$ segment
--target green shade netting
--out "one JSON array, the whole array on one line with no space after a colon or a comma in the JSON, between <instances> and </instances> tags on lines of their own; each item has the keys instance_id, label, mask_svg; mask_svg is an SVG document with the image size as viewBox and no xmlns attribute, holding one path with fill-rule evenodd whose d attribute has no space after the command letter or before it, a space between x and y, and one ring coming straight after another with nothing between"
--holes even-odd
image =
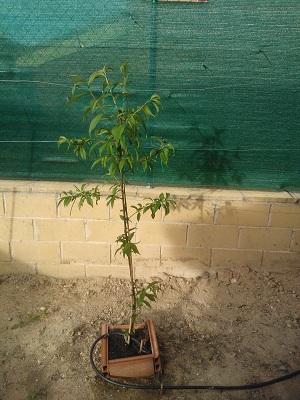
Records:
<instances>
[{"instance_id":1,"label":"green shade netting","mask_svg":"<svg viewBox=\"0 0 300 400\"><path fill-rule=\"evenodd\" d=\"M101 178L101 173L96 169L90 172L90 165L57 148L56 141L60 135L75 136L87 133L87 126L82 123L82 104L66 109L67 98L71 95L71 73L86 76L107 64L117 69L126 58L129 62L130 88L135 102L142 102L154 92L161 96L164 107L158 118L149 125L149 132L171 141L176 149L176 155L167 170L158 165L152 174L139 172L130 180L144 184L171 184L175 185L280 189L300 189L300 150L299 127L300 104L299 85L299 34L300 0L212 0L206 3L184 2L154 2L150 0L63 0L0 0L0 82L1 94L0 113L1 117L0 136L2 155L0 162L0 177L14 179L84 180Z\"/></svg>"}]
</instances>

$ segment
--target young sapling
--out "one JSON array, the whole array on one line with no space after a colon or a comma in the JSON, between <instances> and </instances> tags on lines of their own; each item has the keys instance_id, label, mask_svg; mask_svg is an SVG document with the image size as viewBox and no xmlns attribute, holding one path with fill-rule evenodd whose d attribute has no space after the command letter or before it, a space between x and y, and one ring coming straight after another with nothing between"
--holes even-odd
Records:
<instances>
[{"instance_id":1,"label":"young sapling","mask_svg":"<svg viewBox=\"0 0 300 400\"><path fill-rule=\"evenodd\" d=\"M156 198L147 198L144 202L128 207L126 190L128 178L139 169L153 171L154 165L158 160L162 165L167 166L170 156L174 155L174 146L159 136L148 136L147 129L147 122L158 115L161 107L161 100L157 94L153 94L140 105L131 105L132 95L127 89L128 81L127 67L129 63L125 62L120 67L120 79L114 82L111 77L113 69L107 66L91 74L87 80L77 75L72 76L74 84L68 106L75 102L86 100L86 107L83 113L83 120L89 119L89 131L87 136L68 138L61 136L58 141L58 145L66 145L68 150L72 149L75 155L86 161L91 161L91 168L99 168L102 172L102 180L106 183L110 183L110 192L106 199L106 205L113 208L118 199L121 203L119 218L123 223L123 232L116 238L117 248L116 253L121 253L128 261L130 284L130 313L128 334L124 336L128 344L140 310L144 305L151 307L151 302L157 300L157 294L160 288L158 282L152 282L140 289L136 288L133 259L133 254L139 254L138 244L135 240L136 228L134 221L139 222L143 215L149 211L153 219L161 208L167 216L176 205L169 193L162 193ZM86 203L92 207L99 202L101 195L99 185L89 189L85 183L79 187L62 193L59 202L65 206L74 205L77 201L79 209Z\"/></svg>"}]
</instances>

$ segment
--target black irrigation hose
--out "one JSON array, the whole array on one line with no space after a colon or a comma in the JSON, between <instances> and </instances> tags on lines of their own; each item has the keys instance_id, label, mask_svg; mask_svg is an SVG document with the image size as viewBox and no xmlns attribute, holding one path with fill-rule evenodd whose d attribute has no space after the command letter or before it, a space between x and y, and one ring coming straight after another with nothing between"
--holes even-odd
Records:
<instances>
[{"instance_id":1,"label":"black irrigation hose","mask_svg":"<svg viewBox=\"0 0 300 400\"><path fill-rule=\"evenodd\" d=\"M300 375L300 370L298 370L280 377L267 381L263 382L250 384L246 385L231 385L233 386L219 385L216 386L212 385L158 385L138 385L128 384L117 381L112 380L108 378L98 370L94 362L93 355L95 347L99 341L110 335L107 333L97 338L93 344L90 351L90 361L93 369L99 377L100 377L105 381L114 385L119 386L123 388L135 389L150 390L187 390L191 389L196 390L218 390L222 391L226 390L230 391L255 389L263 387L270 385L289 379L298 375Z\"/></svg>"}]
</instances>

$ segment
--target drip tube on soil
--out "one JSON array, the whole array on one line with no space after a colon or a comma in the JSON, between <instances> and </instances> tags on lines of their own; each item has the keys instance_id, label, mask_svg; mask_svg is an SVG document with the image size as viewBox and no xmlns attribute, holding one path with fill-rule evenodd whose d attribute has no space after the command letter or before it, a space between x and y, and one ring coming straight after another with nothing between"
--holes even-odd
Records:
<instances>
[{"instance_id":1,"label":"drip tube on soil","mask_svg":"<svg viewBox=\"0 0 300 400\"><path fill-rule=\"evenodd\" d=\"M111 333L107 333L100 336L96 339L92 345L90 352L90 359L91 365L95 373L105 381L116 386L124 388L132 389L153 390L190 390L188 389L197 390L208 390L233 391L255 389L260 388L290 379L300 374L300 370L298 370L274 379L262 382L255 383L244 385L163 385L165 384L157 385L138 385L125 383L118 381L113 380L109 378L100 372L96 366L94 360L93 356L94 350L98 342L103 339L111 335Z\"/></svg>"}]
</instances>

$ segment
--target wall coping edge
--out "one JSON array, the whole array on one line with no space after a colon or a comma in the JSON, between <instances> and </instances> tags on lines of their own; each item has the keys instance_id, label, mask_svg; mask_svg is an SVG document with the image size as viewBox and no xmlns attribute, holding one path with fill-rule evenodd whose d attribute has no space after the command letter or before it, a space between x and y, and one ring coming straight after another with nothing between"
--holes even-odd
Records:
<instances>
[{"instance_id":1,"label":"wall coping edge","mask_svg":"<svg viewBox=\"0 0 300 400\"><path fill-rule=\"evenodd\" d=\"M187 200L200 201L237 201L260 202L298 203L300 199L300 191L293 191L289 192L285 191L243 190L211 188L212 189L197 187L197 188L174 186L160 186L152 187L128 185L127 193L129 197L137 197L141 198L148 197L155 197L162 192L170 192L173 198L179 201ZM33 193L52 193L57 195L64 191L72 189L74 185L81 186L83 182L55 181L33 181L11 180L0 180L0 188L1 192ZM109 188L109 184L104 184L100 183L99 186L104 195L108 194ZM90 188L98 183L85 182Z\"/></svg>"}]
</instances>

